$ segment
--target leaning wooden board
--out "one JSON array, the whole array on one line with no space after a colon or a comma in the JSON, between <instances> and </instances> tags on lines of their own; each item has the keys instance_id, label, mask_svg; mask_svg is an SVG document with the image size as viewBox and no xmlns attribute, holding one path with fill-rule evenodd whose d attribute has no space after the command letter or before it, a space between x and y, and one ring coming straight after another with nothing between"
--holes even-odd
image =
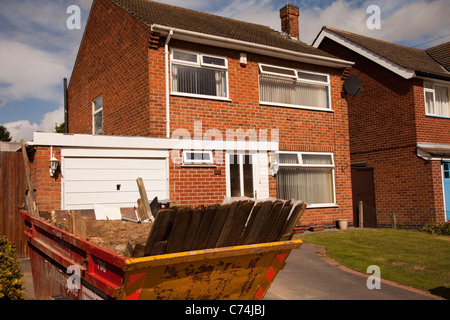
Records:
<instances>
[{"instance_id":1,"label":"leaning wooden board","mask_svg":"<svg viewBox=\"0 0 450 320\"><path fill-rule=\"evenodd\" d=\"M250 199L233 201L229 203L211 205L206 207L202 206L196 208L184 207L175 207L159 211L148 237L144 250L128 250L133 253L133 257L151 256L155 255L197 250L249 244L273 242L291 239L293 229L307 206L304 202L294 202L290 200L269 200L256 202Z\"/></svg>"}]
</instances>

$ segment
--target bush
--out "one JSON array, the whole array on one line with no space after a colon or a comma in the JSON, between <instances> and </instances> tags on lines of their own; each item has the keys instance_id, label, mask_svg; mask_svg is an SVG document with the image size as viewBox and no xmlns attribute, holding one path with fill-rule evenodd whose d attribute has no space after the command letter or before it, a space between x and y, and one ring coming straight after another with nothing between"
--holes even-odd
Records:
<instances>
[{"instance_id":1,"label":"bush","mask_svg":"<svg viewBox=\"0 0 450 320\"><path fill-rule=\"evenodd\" d=\"M446 222L448 223L445 223L437 225L433 223L428 224L423 227L422 230L422 231L427 232L431 234L438 235L450 235L450 223Z\"/></svg>"},{"instance_id":2,"label":"bush","mask_svg":"<svg viewBox=\"0 0 450 320\"><path fill-rule=\"evenodd\" d=\"M21 272L19 263L17 259L14 245L7 240L5 236L0 236L0 300L19 300L23 299L23 290L22 288L23 280L20 279L23 277L23 273Z\"/></svg>"}]
</instances>

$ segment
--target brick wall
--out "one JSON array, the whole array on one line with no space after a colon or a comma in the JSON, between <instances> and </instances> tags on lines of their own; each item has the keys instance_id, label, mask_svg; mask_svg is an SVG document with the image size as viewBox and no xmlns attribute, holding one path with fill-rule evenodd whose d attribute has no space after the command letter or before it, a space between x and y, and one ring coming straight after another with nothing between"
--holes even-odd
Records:
<instances>
[{"instance_id":1,"label":"brick wall","mask_svg":"<svg viewBox=\"0 0 450 320\"><path fill-rule=\"evenodd\" d=\"M138 136L147 136L151 134L148 109L149 103L149 74L147 53L150 36L149 28L144 25L108 0L96 0L93 5L68 88L69 122L69 133L93 134L92 117L92 101L102 93L103 97L104 135Z\"/></svg>"},{"instance_id":2,"label":"brick wall","mask_svg":"<svg viewBox=\"0 0 450 320\"><path fill-rule=\"evenodd\" d=\"M427 162L416 155L416 142L450 143L450 135L443 129L445 119L438 119L425 116L425 110L422 80L416 79L406 80L369 60L326 38L319 47L339 57L356 63L350 72L362 81L363 92L358 97L348 97L351 156L351 163L365 162L368 167L374 168L374 180L378 226L392 225L392 214L396 215L397 224L407 227L416 227L432 221L443 221L443 199L440 161Z\"/></svg>"},{"instance_id":3,"label":"brick wall","mask_svg":"<svg viewBox=\"0 0 450 320\"><path fill-rule=\"evenodd\" d=\"M53 210L57 210L61 208L61 172L58 170L53 178L50 176L49 172L51 155L51 151L49 147L37 147L34 152L29 153L29 158L31 165L30 170L31 178L34 189L36 189L35 195L38 209L42 211ZM61 164L61 148L53 148L53 152L55 156Z\"/></svg>"},{"instance_id":4,"label":"brick wall","mask_svg":"<svg viewBox=\"0 0 450 320\"><path fill-rule=\"evenodd\" d=\"M172 40L171 47L228 57L229 96L231 101L224 101L170 96L170 120L171 132L178 129L187 129L194 138L194 122L202 121L202 135L209 129L219 130L225 139L227 129L256 129L267 129L270 137L270 129L279 129L280 150L328 152L333 152L335 157L336 196L339 207L309 210L304 215L304 222L333 224L336 218L352 218L351 185L347 104L341 96L343 70L316 66L248 53L248 65L244 68L240 66L240 52ZM159 137L166 137L166 106L165 95L164 38L160 39L139 21L106 1L95 1L69 88L69 129L71 133L92 133L92 100L103 92L104 118L104 135L129 135ZM325 73L329 73L331 78L331 95L333 112L325 112L259 105L258 62ZM202 203L207 204L221 200L226 193L225 166L220 166L216 169L221 171L221 175L215 174L213 168L184 168L170 163L170 197L180 204ZM276 178L269 177L270 196L276 196ZM203 186L196 185L197 179L206 180L207 184Z\"/></svg>"}]
</instances>

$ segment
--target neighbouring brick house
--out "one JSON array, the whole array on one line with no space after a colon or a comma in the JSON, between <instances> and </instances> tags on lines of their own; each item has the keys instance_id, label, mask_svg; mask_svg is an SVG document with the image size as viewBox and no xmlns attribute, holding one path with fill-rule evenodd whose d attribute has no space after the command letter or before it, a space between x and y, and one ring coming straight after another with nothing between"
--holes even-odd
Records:
<instances>
[{"instance_id":1,"label":"neighbouring brick house","mask_svg":"<svg viewBox=\"0 0 450 320\"><path fill-rule=\"evenodd\" d=\"M36 133L32 144L36 150L34 159L35 175L38 206L42 208L82 209L100 205L132 205L138 196L135 178L143 176L150 197L167 198L181 205L211 204L232 196L246 196L262 199L269 197L290 198L306 201L309 205L301 221L303 225L325 224L332 227L339 218L352 219L352 200L347 103L341 96L343 81L352 63L307 45L299 41L298 8L290 5L280 10L284 34L267 27L146 0L94 0L68 89L68 135ZM61 163L60 174L52 178L48 174L49 146ZM55 194L45 192L46 188Z\"/></svg>"},{"instance_id":2,"label":"neighbouring brick house","mask_svg":"<svg viewBox=\"0 0 450 320\"><path fill-rule=\"evenodd\" d=\"M391 224L392 214L395 214L397 224L407 227L416 227L430 222L441 223L450 219L450 115L449 99L450 79L450 42L425 50L406 47L335 29L324 27L315 40L313 46L355 63L350 73L361 80L363 89L360 95L348 98L351 151L351 161L354 167L373 168L376 211L379 226Z\"/></svg>"}]
</instances>

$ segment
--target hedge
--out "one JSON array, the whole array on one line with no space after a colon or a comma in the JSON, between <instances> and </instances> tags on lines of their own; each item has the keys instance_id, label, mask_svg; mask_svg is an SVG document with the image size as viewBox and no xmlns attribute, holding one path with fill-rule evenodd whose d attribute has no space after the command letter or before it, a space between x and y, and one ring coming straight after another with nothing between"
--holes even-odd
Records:
<instances>
[{"instance_id":1,"label":"hedge","mask_svg":"<svg viewBox=\"0 0 450 320\"><path fill-rule=\"evenodd\" d=\"M19 262L16 257L15 246L5 237L0 235L0 300L23 300L23 288L22 290L23 279L22 281L23 273L21 272Z\"/></svg>"}]
</instances>

